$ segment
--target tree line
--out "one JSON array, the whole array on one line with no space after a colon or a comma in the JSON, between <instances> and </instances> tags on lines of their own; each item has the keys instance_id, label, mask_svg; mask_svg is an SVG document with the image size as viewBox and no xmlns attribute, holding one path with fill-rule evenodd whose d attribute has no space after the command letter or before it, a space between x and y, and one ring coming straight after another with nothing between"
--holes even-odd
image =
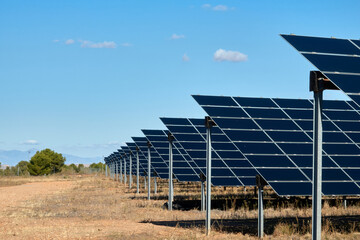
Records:
<instances>
[{"instance_id":1,"label":"tree line","mask_svg":"<svg viewBox=\"0 0 360 240\"><path fill-rule=\"evenodd\" d=\"M34 176L49 175L61 172L65 173L69 172L82 173L86 169L83 164L75 165L76 164L65 165L66 158L62 156L62 154L47 148L43 150L36 152L29 161L20 161L16 166L12 167L8 167L5 169L0 169L0 175L8 176L15 175L19 175L23 176L30 175ZM98 163L92 163L90 166L91 169L95 169L95 171L100 171L105 169L105 164L100 162Z\"/></svg>"}]
</instances>

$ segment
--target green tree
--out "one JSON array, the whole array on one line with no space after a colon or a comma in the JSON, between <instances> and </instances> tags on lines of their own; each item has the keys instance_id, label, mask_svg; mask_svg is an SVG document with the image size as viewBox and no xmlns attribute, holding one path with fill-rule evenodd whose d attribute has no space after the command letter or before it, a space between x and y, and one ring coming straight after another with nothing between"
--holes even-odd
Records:
<instances>
[{"instance_id":1,"label":"green tree","mask_svg":"<svg viewBox=\"0 0 360 240\"><path fill-rule=\"evenodd\" d=\"M77 166L73 163L68 166L71 168L77 173L80 171L79 167Z\"/></svg>"},{"instance_id":2,"label":"green tree","mask_svg":"<svg viewBox=\"0 0 360 240\"><path fill-rule=\"evenodd\" d=\"M25 161L21 161L15 166L16 172L19 167L19 174L22 175L28 175L29 172L28 169L29 162Z\"/></svg>"},{"instance_id":3,"label":"green tree","mask_svg":"<svg viewBox=\"0 0 360 240\"><path fill-rule=\"evenodd\" d=\"M13 173L10 168L8 165L4 171L4 176L9 176L13 175Z\"/></svg>"},{"instance_id":4,"label":"green tree","mask_svg":"<svg viewBox=\"0 0 360 240\"><path fill-rule=\"evenodd\" d=\"M100 162L98 163L92 163L90 166L90 168L103 169L104 169L104 164Z\"/></svg>"},{"instance_id":5,"label":"green tree","mask_svg":"<svg viewBox=\"0 0 360 240\"><path fill-rule=\"evenodd\" d=\"M67 159L61 155L63 154L57 153L49 149L45 149L41 151L37 151L36 153L31 159L28 165L28 170L31 175L35 175L35 176L60 172L66 160Z\"/></svg>"}]
</instances>

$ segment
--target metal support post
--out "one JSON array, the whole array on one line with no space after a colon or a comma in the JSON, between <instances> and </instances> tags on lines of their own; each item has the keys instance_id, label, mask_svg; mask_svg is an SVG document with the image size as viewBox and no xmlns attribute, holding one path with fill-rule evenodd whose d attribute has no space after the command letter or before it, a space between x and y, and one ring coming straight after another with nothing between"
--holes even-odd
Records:
<instances>
[{"instance_id":1,"label":"metal support post","mask_svg":"<svg viewBox=\"0 0 360 240\"><path fill-rule=\"evenodd\" d=\"M171 133L168 133L169 147L169 188L168 205L168 210L171 211L172 211L173 195L173 142L174 138Z\"/></svg>"},{"instance_id":2,"label":"metal support post","mask_svg":"<svg viewBox=\"0 0 360 240\"><path fill-rule=\"evenodd\" d=\"M119 164L120 162L120 174L119 172L120 176L120 181L122 184L123 180L123 169L122 164L123 166L121 159L120 160Z\"/></svg>"},{"instance_id":3,"label":"metal support post","mask_svg":"<svg viewBox=\"0 0 360 240\"><path fill-rule=\"evenodd\" d=\"M201 187L201 211L205 211L205 186L206 178L204 174L202 173L200 173Z\"/></svg>"},{"instance_id":4,"label":"metal support post","mask_svg":"<svg viewBox=\"0 0 360 240\"><path fill-rule=\"evenodd\" d=\"M115 165L115 181L118 181L118 163L116 160Z\"/></svg>"},{"instance_id":5,"label":"metal support post","mask_svg":"<svg viewBox=\"0 0 360 240\"><path fill-rule=\"evenodd\" d=\"M125 154L123 160L124 158L124 184L128 183L127 182L127 176L126 161L126 157Z\"/></svg>"},{"instance_id":6,"label":"metal support post","mask_svg":"<svg viewBox=\"0 0 360 240\"><path fill-rule=\"evenodd\" d=\"M338 88L330 81L319 71L310 71L310 91L313 91L314 95L313 130L313 174L312 178L313 182L312 193L312 239L314 240L321 239L321 227L322 187L322 110L323 94L323 90L328 89L332 89L337 90Z\"/></svg>"},{"instance_id":7,"label":"metal support post","mask_svg":"<svg viewBox=\"0 0 360 240\"><path fill-rule=\"evenodd\" d=\"M210 117L205 117L206 137L206 222L205 220L206 235L209 235L211 227L211 154L212 150L211 143L211 129L215 124L211 119Z\"/></svg>"},{"instance_id":8,"label":"metal support post","mask_svg":"<svg viewBox=\"0 0 360 240\"><path fill-rule=\"evenodd\" d=\"M263 187L261 186L262 187L258 187L258 237L261 238L263 237L264 233L264 217L263 200Z\"/></svg>"},{"instance_id":9,"label":"metal support post","mask_svg":"<svg viewBox=\"0 0 360 240\"><path fill-rule=\"evenodd\" d=\"M201 181L201 211L205 211L205 182L203 181Z\"/></svg>"},{"instance_id":10,"label":"metal support post","mask_svg":"<svg viewBox=\"0 0 360 240\"><path fill-rule=\"evenodd\" d=\"M323 93L321 89L320 91L314 91L314 128L313 139L314 143L313 148L313 185L312 196L313 194L312 203L313 212L312 217L312 240L321 239L321 203L322 195L321 197L322 191L321 187L322 179L322 97Z\"/></svg>"},{"instance_id":11,"label":"metal support post","mask_svg":"<svg viewBox=\"0 0 360 240\"><path fill-rule=\"evenodd\" d=\"M347 209L347 200L345 195L343 198L343 203L344 209Z\"/></svg>"},{"instance_id":12,"label":"metal support post","mask_svg":"<svg viewBox=\"0 0 360 240\"><path fill-rule=\"evenodd\" d=\"M111 169L112 167L111 172L111 178L114 179L114 171L115 173L114 168L115 163L113 161L112 165Z\"/></svg>"},{"instance_id":13,"label":"metal support post","mask_svg":"<svg viewBox=\"0 0 360 240\"><path fill-rule=\"evenodd\" d=\"M139 149L140 148L136 147L136 163L137 161L136 165L136 169L137 181L137 192L136 192L138 195L139 191Z\"/></svg>"},{"instance_id":14,"label":"metal support post","mask_svg":"<svg viewBox=\"0 0 360 240\"><path fill-rule=\"evenodd\" d=\"M129 189L131 189L132 183L132 152L130 152L129 157Z\"/></svg>"},{"instance_id":15,"label":"metal support post","mask_svg":"<svg viewBox=\"0 0 360 240\"><path fill-rule=\"evenodd\" d=\"M144 188L146 191L147 187L146 174L144 174Z\"/></svg>"},{"instance_id":16,"label":"metal support post","mask_svg":"<svg viewBox=\"0 0 360 240\"><path fill-rule=\"evenodd\" d=\"M267 183L260 175L257 175L256 178L256 183L258 190L258 236L259 238L263 238L264 234L264 215L263 196L263 187L268 184Z\"/></svg>"},{"instance_id":17,"label":"metal support post","mask_svg":"<svg viewBox=\"0 0 360 240\"><path fill-rule=\"evenodd\" d=\"M148 140L147 144L148 146L148 200L150 200L150 196L151 180L151 154L150 150L151 146L152 146L150 142Z\"/></svg>"},{"instance_id":18,"label":"metal support post","mask_svg":"<svg viewBox=\"0 0 360 240\"><path fill-rule=\"evenodd\" d=\"M157 194L157 178L155 174L154 179L154 194Z\"/></svg>"},{"instance_id":19,"label":"metal support post","mask_svg":"<svg viewBox=\"0 0 360 240\"><path fill-rule=\"evenodd\" d=\"M105 176L108 177L108 171L107 164L105 164Z\"/></svg>"}]
</instances>

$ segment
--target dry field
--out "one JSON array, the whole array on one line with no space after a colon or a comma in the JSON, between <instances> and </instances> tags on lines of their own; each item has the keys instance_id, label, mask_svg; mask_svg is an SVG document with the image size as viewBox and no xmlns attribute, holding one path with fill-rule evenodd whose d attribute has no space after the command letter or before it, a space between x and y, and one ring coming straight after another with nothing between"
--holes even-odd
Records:
<instances>
[{"instance_id":1,"label":"dry field","mask_svg":"<svg viewBox=\"0 0 360 240\"><path fill-rule=\"evenodd\" d=\"M213 230L210 237L205 237L203 227L204 213L194 209L186 211L177 210L170 212L161 208L166 201L167 185L159 183L159 192L154 200L146 201L146 194L142 191L139 195L135 195L135 189L130 190L122 184L101 176L63 176L22 178L16 177L0 178L0 239L256 239L257 210L245 205L239 208L233 206L225 211L219 210L212 210ZM286 206L280 207L268 207L265 211L265 231L268 235L263 239L310 239L310 226L311 209ZM360 206L350 206L346 209L324 205L323 215L328 216L324 219L323 234L324 239L360 239ZM176 184L175 193L179 197L185 199L199 199L198 185ZM238 188L213 188L214 197L224 195L224 190L230 197L239 194L251 195L250 190L245 194Z\"/></svg>"}]
</instances>

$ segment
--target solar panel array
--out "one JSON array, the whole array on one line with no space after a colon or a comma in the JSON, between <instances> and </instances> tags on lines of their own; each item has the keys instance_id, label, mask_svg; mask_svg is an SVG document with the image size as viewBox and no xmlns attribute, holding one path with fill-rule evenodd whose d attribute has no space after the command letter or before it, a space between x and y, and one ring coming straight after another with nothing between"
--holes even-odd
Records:
<instances>
[{"instance_id":1,"label":"solar panel array","mask_svg":"<svg viewBox=\"0 0 360 240\"><path fill-rule=\"evenodd\" d=\"M173 173L179 181L200 181L200 171L196 165L190 157L177 141L173 141ZM153 146L155 150L163 160L165 162L168 164L169 160L169 144L168 135L169 131L163 130L142 130L148 141L150 141Z\"/></svg>"},{"instance_id":2,"label":"solar panel array","mask_svg":"<svg viewBox=\"0 0 360 240\"><path fill-rule=\"evenodd\" d=\"M168 173L169 173L167 165L164 161L155 150L152 146L150 149L151 161L151 166L150 164L151 170L151 176L157 176L161 178L168 178ZM143 157L143 168L144 166L147 172L148 166L148 140L144 137L133 137L133 139L135 143L139 149Z\"/></svg>"},{"instance_id":3,"label":"solar panel array","mask_svg":"<svg viewBox=\"0 0 360 240\"><path fill-rule=\"evenodd\" d=\"M360 106L360 40L340 39L302 36L288 35L280 35L286 40L316 67L326 76L339 88L345 92L352 100Z\"/></svg>"},{"instance_id":4,"label":"solar panel array","mask_svg":"<svg viewBox=\"0 0 360 240\"><path fill-rule=\"evenodd\" d=\"M248 186L255 185L255 176L259 173L280 196L311 195L312 183L313 139L313 102L309 100L207 96L197 96L193 97L214 121L218 125L212 128L212 184L219 186ZM345 92L353 101L323 101L323 179L322 190L324 195L360 195L360 40L353 40L283 35L281 36L293 46L339 88ZM148 141L153 145L150 149L151 157L151 175L168 179L169 143L167 136L169 132L176 138L173 143L174 175L179 181L200 181L200 175L206 175L206 131L203 119L183 118L160 118L169 130L142 130L146 137L133 137L134 143L129 143L120 150L104 159L108 164L125 159L127 165L126 169L129 175L129 153L133 151L132 174L136 174L136 147L139 147L140 174L145 176L148 169Z\"/></svg>"},{"instance_id":5,"label":"solar panel array","mask_svg":"<svg viewBox=\"0 0 360 240\"><path fill-rule=\"evenodd\" d=\"M136 157L137 147L135 143L133 142L126 142L126 144L133 153L134 154L133 157L132 161L133 163L133 167L134 175L136 175ZM146 161L145 160L144 158L141 160L140 161L142 153L139 153L139 175L141 176L145 176L146 171L143 166L142 162Z\"/></svg>"},{"instance_id":6,"label":"solar panel array","mask_svg":"<svg viewBox=\"0 0 360 240\"><path fill-rule=\"evenodd\" d=\"M234 145L217 127L213 127L212 132L212 146L213 150L212 161L212 184L218 186L246 186L255 185L255 178L256 172L253 168L240 152L236 149ZM174 136L176 140L183 148L192 159L200 171L206 176L206 131L204 123L204 119L169 118L168 118L160 118L169 130Z\"/></svg>"},{"instance_id":7,"label":"solar panel array","mask_svg":"<svg viewBox=\"0 0 360 240\"><path fill-rule=\"evenodd\" d=\"M252 98L208 96L194 96L195 99L211 117L225 134L232 140L239 150L279 195L311 195L312 163L312 154L313 106L312 101L308 100ZM323 177L323 195L360 195L360 145L360 115L352 102L338 101L324 101L323 106L324 110Z\"/></svg>"}]
</instances>

